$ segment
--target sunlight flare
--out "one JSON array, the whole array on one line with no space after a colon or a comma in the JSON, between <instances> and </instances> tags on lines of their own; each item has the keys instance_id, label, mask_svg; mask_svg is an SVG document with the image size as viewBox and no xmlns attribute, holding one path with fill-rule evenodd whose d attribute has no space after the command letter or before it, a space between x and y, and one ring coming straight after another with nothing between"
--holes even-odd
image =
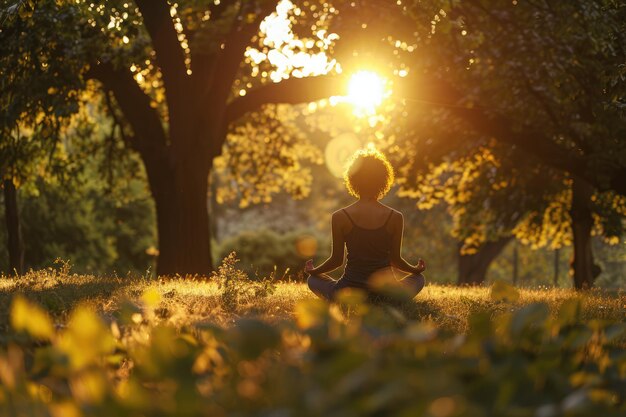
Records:
<instances>
[{"instance_id":1,"label":"sunlight flare","mask_svg":"<svg viewBox=\"0 0 626 417\"><path fill-rule=\"evenodd\" d=\"M349 159L362 145L354 133L343 133L330 140L326 146L325 151L325 159L326 165L329 170L335 177L340 178L342 177L347 163Z\"/></svg>"},{"instance_id":2,"label":"sunlight flare","mask_svg":"<svg viewBox=\"0 0 626 417\"><path fill-rule=\"evenodd\" d=\"M348 85L347 101L355 107L355 114L371 115L376 113L376 109L382 102L389 93L386 87L386 80L375 72L366 70L361 70L352 75Z\"/></svg>"}]
</instances>

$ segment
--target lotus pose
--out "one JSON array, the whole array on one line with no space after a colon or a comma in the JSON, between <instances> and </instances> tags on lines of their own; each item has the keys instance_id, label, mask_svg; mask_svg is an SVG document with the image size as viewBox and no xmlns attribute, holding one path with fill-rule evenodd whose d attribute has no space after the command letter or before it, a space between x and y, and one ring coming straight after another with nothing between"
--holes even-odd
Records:
<instances>
[{"instance_id":1,"label":"lotus pose","mask_svg":"<svg viewBox=\"0 0 626 417\"><path fill-rule=\"evenodd\" d=\"M333 300L337 292L344 288L358 288L364 290L370 295L376 295L382 285L388 284L393 275L392 267L410 274L399 280L391 279L397 286L403 287L406 293L412 298L420 292L424 286L424 277L425 263L421 258L415 266L402 259L401 252L404 221L401 213L383 204L379 201L389 190L394 180L393 169L384 155L376 150L358 150L352 158L344 175L345 182L348 192L359 200L333 213L331 222L332 232L332 249L330 257L319 266L314 267L311 259L305 263L305 272L309 273L308 286L319 297L329 300ZM344 259L344 247L347 248L347 260L344 272L339 280L334 280L325 274L340 267Z\"/></svg>"}]
</instances>

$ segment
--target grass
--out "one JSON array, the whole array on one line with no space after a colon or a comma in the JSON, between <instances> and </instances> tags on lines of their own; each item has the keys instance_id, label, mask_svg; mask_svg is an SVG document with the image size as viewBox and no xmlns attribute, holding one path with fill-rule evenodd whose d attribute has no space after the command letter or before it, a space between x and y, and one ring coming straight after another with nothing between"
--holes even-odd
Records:
<instances>
[{"instance_id":1,"label":"grass","mask_svg":"<svg viewBox=\"0 0 626 417\"><path fill-rule=\"evenodd\" d=\"M356 294L346 294L342 304L329 305L316 299L302 283L262 283L250 281L231 261L225 262L212 280L98 277L70 274L68 266L29 273L20 278L0 278L0 415L65 416L232 416L418 416L437 417L476 416L622 416L626 411L626 296L621 292L593 291L581 294L565 289L515 289L499 282L488 288L460 288L429 284L413 301L390 305L363 305Z\"/></svg>"},{"instance_id":2,"label":"grass","mask_svg":"<svg viewBox=\"0 0 626 417\"><path fill-rule=\"evenodd\" d=\"M296 304L302 300L315 298L304 283L282 282L275 284L274 292L247 302L239 302L232 311L225 310L221 301L222 290L215 281L182 278L157 280L140 277L133 278L103 277L69 274L68 271L48 269L43 271L31 272L20 278L0 278L0 331L7 333L9 328L9 309L13 295L20 293L47 309L57 323L64 323L70 311L80 304L88 304L105 316L112 317L124 303L141 303L143 294L148 291L159 295L159 301L156 307L160 321L177 326L182 326L199 321L210 321L227 326L242 316L254 316L270 322L293 318ZM442 330L459 333L467 332L470 315L482 312L495 316L509 312L530 304L539 302L547 304L552 314L556 313L565 300L578 299L582 301L582 318L587 321L596 319L603 320L623 321L626 317L626 292L610 292L598 289L580 294L572 289L552 288L519 288L519 298L512 302L493 301L490 287L459 287L433 284L428 286L412 302L400 305L398 309L409 320L428 321Z\"/></svg>"}]
</instances>

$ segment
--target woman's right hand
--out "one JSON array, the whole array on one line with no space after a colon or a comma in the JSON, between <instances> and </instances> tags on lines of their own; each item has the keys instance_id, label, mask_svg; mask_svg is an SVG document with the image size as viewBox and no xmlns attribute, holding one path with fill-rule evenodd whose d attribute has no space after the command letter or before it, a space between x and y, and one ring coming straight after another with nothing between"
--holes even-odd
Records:
<instances>
[{"instance_id":1,"label":"woman's right hand","mask_svg":"<svg viewBox=\"0 0 626 417\"><path fill-rule=\"evenodd\" d=\"M306 261L304 270L305 270L306 273L310 273L310 271L314 269L313 262L313 261L314 260L310 259Z\"/></svg>"},{"instance_id":2,"label":"woman's right hand","mask_svg":"<svg viewBox=\"0 0 626 417\"><path fill-rule=\"evenodd\" d=\"M420 258L415 268L415 272L418 274L423 273L421 272L425 271L426 267L424 260Z\"/></svg>"}]
</instances>

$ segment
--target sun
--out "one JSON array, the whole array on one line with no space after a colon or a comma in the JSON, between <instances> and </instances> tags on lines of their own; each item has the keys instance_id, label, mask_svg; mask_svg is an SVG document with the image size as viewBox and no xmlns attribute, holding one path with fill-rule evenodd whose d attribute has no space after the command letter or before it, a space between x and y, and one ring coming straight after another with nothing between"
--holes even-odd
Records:
<instances>
[{"instance_id":1,"label":"sun","mask_svg":"<svg viewBox=\"0 0 626 417\"><path fill-rule=\"evenodd\" d=\"M358 111L367 114L371 114L375 113L376 109L382 102L386 94L386 84L385 79L373 71L361 70L352 75L349 82L348 87L347 101L351 103Z\"/></svg>"}]
</instances>

